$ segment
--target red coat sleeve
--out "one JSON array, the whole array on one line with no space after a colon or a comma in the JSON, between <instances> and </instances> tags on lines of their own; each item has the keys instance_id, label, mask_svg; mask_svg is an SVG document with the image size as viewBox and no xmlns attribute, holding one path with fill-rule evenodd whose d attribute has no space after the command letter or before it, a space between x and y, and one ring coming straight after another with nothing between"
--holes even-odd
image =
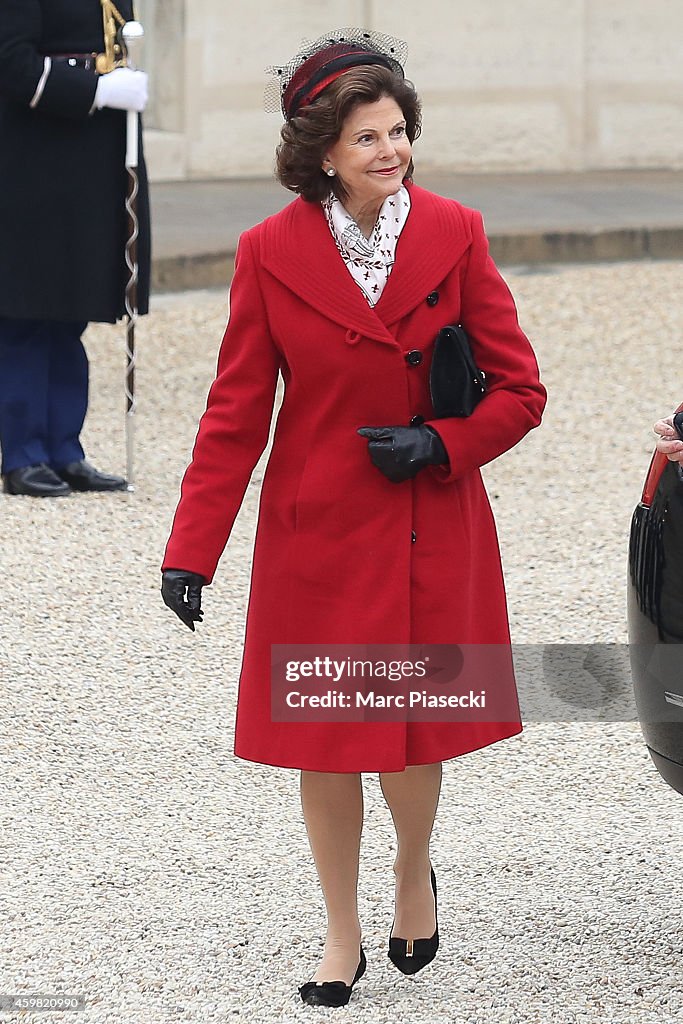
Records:
<instances>
[{"instance_id":1,"label":"red coat sleeve","mask_svg":"<svg viewBox=\"0 0 683 1024\"><path fill-rule=\"evenodd\" d=\"M427 422L440 436L449 455L450 468L436 467L433 471L439 480L450 482L489 462L513 446L531 429L539 424L546 400L546 391L539 379L538 365L529 341L519 326L515 304L510 291L491 258L481 214L472 210L472 242L461 292L461 321L470 339L476 364L487 373L487 393L470 417L436 419Z\"/></svg>"},{"instance_id":2,"label":"red coat sleeve","mask_svg":"<svg viewBox=\"0 0 683 1024\"><path fill-rule=\"evenodd\" d=\"M200 422L191 460L183 478L180 498L161 568L185 569L201 574L210 582L227 541L253 470L267 444L281 355L272 341L258 279L250 237L246 234L240 239L230 293L230 315L218 357L217 375L209 391L206 410Z\"/></svg>"}]
</instances>

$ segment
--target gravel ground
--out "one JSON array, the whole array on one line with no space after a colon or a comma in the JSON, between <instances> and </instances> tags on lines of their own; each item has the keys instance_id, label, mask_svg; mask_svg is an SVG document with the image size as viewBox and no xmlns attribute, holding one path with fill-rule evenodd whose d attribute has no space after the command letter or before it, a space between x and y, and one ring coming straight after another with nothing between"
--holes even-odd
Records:
<instances>
[{"instance_id":1,"label":"gravel ground","mask_svg":"<svg viewBox=\"0 0 683 1024\"><path fill-rule=\"evenodd\" d=\"M434 840L442 945L436 963L411 980L394 970L384 952L392 915L393 831L375 776L365 776L366 812L360 898L369 969L344 1011L304 1008L295 988L312 974L323 938L322 904L300 814L297 772L239 762L230 753L259 468L213 587L205 594L206 621L193 636L160 602L158 566L213 368L226 314L225 294L164 296L139 329L138 489L131 495L87 495L49 501L0 496L4 543L0 556L6 606L0 621L3 751L0 785L2 848L0 992L82 993L92 1022L241 1021L268 1022L341 1018L362 1022L629 1022L673 1021L683 1012L679 967L683 950L682 898L668 867L680 862L682 801L655 774L635 722L571 722L531 722L520 737L447 763ZM683 337L680 263L640 263L506 271L551 396L543 426L485 471L500 530L514 641L536 645L625 641L625 564L628 528L653 444L651 423L681 400L678 382L656 372ZM92 363L92 401L84 438L93 463L122 472L121 329L93 325L86 336Z\"/></svg>"}]
</instances>

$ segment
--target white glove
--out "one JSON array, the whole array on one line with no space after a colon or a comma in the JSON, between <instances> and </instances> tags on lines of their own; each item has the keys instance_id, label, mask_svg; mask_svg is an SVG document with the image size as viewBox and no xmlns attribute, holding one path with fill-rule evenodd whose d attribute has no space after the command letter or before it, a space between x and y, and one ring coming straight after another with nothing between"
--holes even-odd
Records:
<instances>
[{"instance_id":1,"label":"white glove","mask_svg":"<svg viewBox=\"0 0 683 1024\"><path fill-rule=\"evenodd\" d=\"M148 100L148 76L145 72L122 67L100 76L95 93L94 105L99 109L103 107L140 112L144 110Z\"/></svg>"}]
</instances>

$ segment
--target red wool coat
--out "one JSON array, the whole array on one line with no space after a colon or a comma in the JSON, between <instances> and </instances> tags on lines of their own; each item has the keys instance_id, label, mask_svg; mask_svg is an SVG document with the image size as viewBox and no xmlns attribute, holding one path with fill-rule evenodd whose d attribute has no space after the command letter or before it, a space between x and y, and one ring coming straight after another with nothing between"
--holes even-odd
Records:
<instances>
[{"instance_id":1,"label":"red wool coat","mask_svg":"<svg viewBox=\"0 0 683 1024\"><path fill-rule=\"evenodd\" d=\"M533 351L518 324L513 298L491 259L480 213L411 184L411 211L398 243L395 265L377 306L370 308L339 256L320 205L298 200L241 236L231 291L231 310L205 412L185 479L162 566L191 570L212 579L254 467L267 442L278 372L284 377L285 392L261 493L235 735L236 756L262 763L322 771L402 771L406 765L446 760L522 731L520 720L497 723L431 722L272 722L270 711L270 647L272 643L359 644L506 644L510 639L496 530L479 468L513 446L538 423L546 400ZM469 333L477 364L486 371L489 391L470 418L431 420L428 378L433 342L441 326L460 321ZM449 466L423 469L412 482L391 483L372 464L358 426L406 424L419 414L439 432L449 455ZM416 349L424 354L418 366L405 361L405 353Z\"/></svg>"}]
</instances>

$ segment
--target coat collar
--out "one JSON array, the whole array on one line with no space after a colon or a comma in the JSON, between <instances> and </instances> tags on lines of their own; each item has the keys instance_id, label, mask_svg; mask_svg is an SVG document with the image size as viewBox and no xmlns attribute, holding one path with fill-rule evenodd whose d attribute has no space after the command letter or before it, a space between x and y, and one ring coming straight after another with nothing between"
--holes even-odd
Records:
<instances>
[{"instance_id":1,"label":"coat collar","mask_svg":"<svg viewBox=\"0 0 683 1024\"><path fill-rule=\"evenodd\" d=\"M298 199L262 225L261 263L264 268L308 304L346 329L349 333L395 344L395 339L389 328L425 300L427 294L435 289L459 261L471 242L471 232L458 203L438 196L414 185L410 185L411 211L397 244L396 261L380 299L374 308L370 307L341 260L320 204Z\"/></svg>"}]
</instances>

